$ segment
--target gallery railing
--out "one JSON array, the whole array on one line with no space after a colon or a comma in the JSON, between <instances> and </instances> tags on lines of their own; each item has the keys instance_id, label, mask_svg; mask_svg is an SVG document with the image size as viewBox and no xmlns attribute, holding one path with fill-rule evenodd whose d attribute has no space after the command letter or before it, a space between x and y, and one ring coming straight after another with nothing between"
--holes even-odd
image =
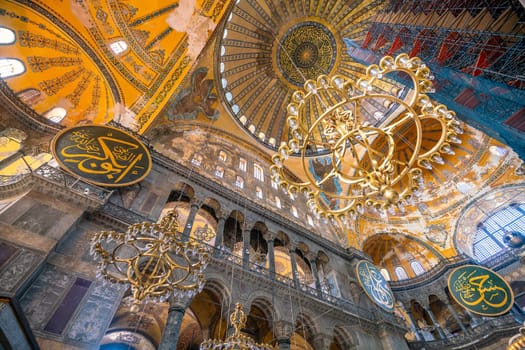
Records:
<instances>
[{"instance_id":1,"label":"gallery railing","mask_svg":"<svg viewBox=\"0 0 525 350\"><path fill-rule=\"evenodd\" d=\"M509 315L501 316L497 318L485 318L483 322L474 327L469 329L467 333L463 333L443 339L430 341L413 341L408 343L410 349L442 350L443 349L454 350L465 349L476 349L494 342L503 337L509 337L518 332L520 325L515 319L513 315Z\"/></svg>"},{"instance_id":2,"label":"gallery railing","mask_svg":"<svg viewBox=\"0 0 525 350\"><path fill-rule=\"evenodd\" d=\"M56 186L61 189L74 193L101 205L105 203L111 195L112 191L86 182L46 163L31 172L10 176L0 175L0 198L6 198L13 197L26 191L40 181Z\"/></svg>"}]
</instances>

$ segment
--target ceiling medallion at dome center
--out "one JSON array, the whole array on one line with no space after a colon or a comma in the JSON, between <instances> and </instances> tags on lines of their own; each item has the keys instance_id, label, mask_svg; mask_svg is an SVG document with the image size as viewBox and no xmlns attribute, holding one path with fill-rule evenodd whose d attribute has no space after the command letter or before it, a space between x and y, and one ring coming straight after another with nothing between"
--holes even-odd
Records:
<instances>
[{"instance_id":1,"label":"ceiling medallion at dome center","mask_svg":"<svg viewBox=\"0 0 525 350\"><path fill-rule=\"evenodd\" d=\"M315 79L318 75L330 73L335 65L337 54L337 47L335 37L325 26L320 23L312 21L307 21L295 25L288 29L281 39L276 53L277 65L283 77L290 83L296 86L302 86L307 79Z\"/></svg>"}]
</instances>

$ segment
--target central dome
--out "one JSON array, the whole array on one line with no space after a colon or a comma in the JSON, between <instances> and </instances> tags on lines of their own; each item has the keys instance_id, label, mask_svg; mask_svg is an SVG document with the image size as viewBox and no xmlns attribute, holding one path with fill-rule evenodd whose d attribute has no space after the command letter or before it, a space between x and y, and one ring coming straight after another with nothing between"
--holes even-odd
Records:
<instances>
[{"instance_id":1,"label":"central dome","mask_svg":"<svg viewBox=\"0 0 525 350\"><path fill-rule=\"evenodd\" d=\"M330 74L335 64L337 56L337 47L334 35L321 23L311 21L307 21L295 25L285 32L276 50L276 55L277 65L282 76L290 83L299 87L303 87L304 82L309 79L315 79L322 74Z\"/></svg>"},{"instance_id":2,"label":"central dome","mask_svg":"<svg viewBox=\"0 0 525 350\"><path fill-rule=\"evenodd\" d=\"M284 138L286 118L286 108L294 91L302 89L306 80L315 79L321 74L330 75L338 74L353 77L363 73L362 67L354 62L347 53L347 49L344 43L345 39L359 41L364 34L363 27L367 20L376 13L381 3L367 0L362 2L349 2L345 0L321 0L310 4L300 1L267 0L263 1L239 0L235 4L229 17L220 30L217 42L216 72L217 86L227 109L232 116L244 130L260 143L272 150L276 150Z\"/></svg>"}]
</instances>

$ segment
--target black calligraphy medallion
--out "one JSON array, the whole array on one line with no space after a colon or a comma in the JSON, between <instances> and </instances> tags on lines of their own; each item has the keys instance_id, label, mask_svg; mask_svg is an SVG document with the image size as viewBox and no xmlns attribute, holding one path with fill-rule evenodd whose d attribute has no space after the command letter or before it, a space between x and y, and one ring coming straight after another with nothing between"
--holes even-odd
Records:
<instances>
[{"instance_id":1,"label":"black calligraphy medallion","mask_svg":"<svg viewBox=\"0 0 525 350\"><path fill-rule=\"evenodd\" d=\"M51 149L55 158L62 169L90 183L102 186L121 187L133 184L142 180L150 172L152 163L150 155L143 143L133 136L119 129L101 125L82 125L66 129L56 135L52 142Z\"/></svg>"},{"instance_id":2,"label":"black calligraphy medallion","mask_svg":"<svg viewBox=\"0 0 525 350\"><path fill-rule=\"evenodd\" d=\"M493 271L481 266L473 265L466 265L457 268L451 272L448 281L448 287L451 295L462 307L474 313L485 316L496 316L501 315L509 311L512 307L514 300L513 292L507 282L499 275Z\"/></svg>"},{"instance_id":3,"label":"black calligraphy medallion","mask_svg":"<svg viewBox=\"0 0 525 350\"><path fill-rule=\"evenodd\" d=\"M387 281L376 266L369 262L361 259L356 266L356 275L359 283L371 300L386 311L390 312L394 312L394 296Z\"/></svg>"}]
</instances>

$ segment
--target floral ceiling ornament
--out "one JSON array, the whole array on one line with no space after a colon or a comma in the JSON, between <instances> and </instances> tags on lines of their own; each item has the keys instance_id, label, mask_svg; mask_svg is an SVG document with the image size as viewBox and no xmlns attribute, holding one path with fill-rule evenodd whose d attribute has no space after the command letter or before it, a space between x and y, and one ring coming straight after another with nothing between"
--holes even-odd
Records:
<instances>
[{"instance_id":1,"label":"floral ceiling ornament","mask_svg":"<svg viewBox=\"0 0 525 350\"><path fill-rule=\"evenodd\" d=\"M357 81L338 75L331 78L321 74L316 80L306 80L303 90L295 91L287 108L288 139L282 143L277 154L273 156L272 177L286 192L295 195L300 191L306 195L309 209L318 216L343 225L365 211L382 215L403 213L405 205L413 205L423 187L423 172L444 164L444 154L455 154L451 146L461 142L459 136L463 131L460 123L446 106L433 102L426 94L434 92L431 70L418 58L402 54L395 58L388 56L381 59L379 65L371 65L366 70L366 74ZM287 160L292 157L301 157L301 171L295 173L301 181L295 181L287 177L284 170ZM386 88L404 77L412 84L411 89L404 88L404 93ZM392 106L390 114L385 115L381 106Z\"/></svg>"}]
</instances>

